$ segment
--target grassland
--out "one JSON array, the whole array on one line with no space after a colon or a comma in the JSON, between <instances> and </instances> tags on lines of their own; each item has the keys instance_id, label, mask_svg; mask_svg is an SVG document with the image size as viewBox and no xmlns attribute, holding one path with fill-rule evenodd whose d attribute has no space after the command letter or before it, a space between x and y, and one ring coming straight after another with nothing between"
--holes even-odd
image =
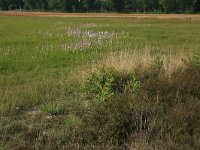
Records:
<instances>
[{"instance_id":1,"label":"grassland","mask_svg":"<svg viewBox=\"0 0 200 150\"><path fill-rule=\"evenodd\" d=\"M0 148L5 149L109 149L148 149L169 149L173 148L190 149L195 149L200 147L199 123L198 119L200 115L198 108L199 104L199 70L189 65L183 61L200 52L200 21L189 17L181 18L167 18L163 19L147 17L111 17L107 18L99 17L74 17L20 16L10 16L0 15ZM121 77L128 76L133 72L133 68L140 71L135 71L143 89L137 94L119 94L120 92L110 92L106 87L100 97L87 93L96 82L92 80L89 84L89 90L85 91L85 83L92 73L93 79L100 80L93 72L102 67L114 69ZM121 135L121 131L130 127L120 128L115 121L122 121L138 122L136 115L141 117L141 113L153 118L154 125L151 131L160 131L155 133L154 140L150 142L147 132L151 130L149 125L148 130L140 124L137 134L127 131L128 136ZM106 71L99 75L106 76L111 81L115 79L115 73ZM182 123L191 124L192 136L184 125L179 128ZM137 106L138 113L133 114L129 105ZM106 100L106 104L97 104L96 99ZM164 127L166 119L174 128ZM89 104L95 98L95 104ZM161 105L158 101L167 101ZM145 103L140 105L139 99ZM151 100L151 103L146 103L146 100ZM133 115L131 119L125 117ZM158 72L163 69L165 73ZM120 79L119 86L123 84ZM135 81L133 87L137 87ZM170 109L166 112L162 109ZM137 117L143 122L143 118ZM189 118L194 119L185 122ZM192 76L187 74L193 72ZM149 76L148 81L145 75ZM198 64L198 59L194 62ZM116 119L112 123L112 118Z\"/></svg>"}]
</instances>

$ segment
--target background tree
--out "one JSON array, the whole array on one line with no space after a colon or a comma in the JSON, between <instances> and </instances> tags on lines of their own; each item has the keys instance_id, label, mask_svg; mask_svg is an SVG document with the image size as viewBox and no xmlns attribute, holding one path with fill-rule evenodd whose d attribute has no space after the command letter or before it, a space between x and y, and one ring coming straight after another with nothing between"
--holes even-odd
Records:
<instances>
[{"instance_id":1,"label":"background tree","mask_svg":"<svg viewBox=\"0 0 200 150\"><path fill-rule=\"evenodd\" d=\"M35 6L36 3L35 0L23 0L24 4L24 9L30 10L31 8L31 10L36 8L36 4Z\"/></svg>"},{"instance_id":2,"label":"background tree","mask_svg":"<svg viewBox=\"0 0 200 150\"><path fill-rule=\"evenodd\" d=\"M200 0L0 0L0 9L2 10L15 9L20 9L22 8L26 10L31 10L35 9L44 11L45 10L61 11L68 12L106 12L104 11L111 12L113 11L118 12L153 12L157 11L174 12L199 12L200 10Z\"/></svg>"},{"instance_id":3,"label":"background tree","mask_svg":"<svg viewBox=\"0 0 200 150\"><path fill-rule=\"evenodd\" d=\"M2 10L6 10L7 6L7 4L5 0L0 0L0 9Z\"/></svg>"},{"instance_id":4,"label":"background tree","mask_svg":"<svg viewBox=\"0 0 200 150\"><path fill-rule=\"evenodd\" d=\"M36 2L35 0L35 5L37 9L44 10L48 9L48 4L47 0L37 0Z\"/></svg>"},{"instance_id":5,"label":"background tree","mask_svg":"<svg viewBox=\"0 0 200 150\"><path fill-rule=\"evenodd\" d=\"M181 11L190 10L192 10L192 8L193 0L177 0L178 6L180 8L177 8Z\"/></svg>"},{"instance_id":6,"label":"background tree","mask_svg":"<svg viewBox=\"0 0 200 150\"><path fill-rule=\"evenodd\" d=\"M154 11L159 9L159 1L157 0L143 0L141 1L144 13L146 11Z\"/></svg>"},{"instance_id":7,"label":"background tree","mask_svg":"<svg viewBox=\"0 0 200 150\"><path fill-rule=\"evenodd\" d=\"M22 0L0 0L0 9L5 10L20 9L22 8L23 4Z\"/></svg>"},{"instance_id":8,"label":"background tree","mask_svg":"<svg viewBox=\"0 0 200 150\"><path fill-rule=\"evenodd\" d=\"M104 3L105 5L104 6L106 11L111 12L109 11L113 11L113 5L112 0L105 0Z\"/></svg>"},{"instance_id":9,"label":"background tree","mask_svg":"<svg viewBox=\"0 0 200 150\"><path fill-rule=\"evenodd\" d=\"M95 10L94 7L95 9L95 4L96 0L84 0L82 1L83 7L83 9L88 12L90 11L94 11Z\"/></svg>"},{"instance_id":10,"label":"background tree","mask_svg":"<svg viewBox=\"0 0 200 150\"><path fill-rule=\"evenodd\" d=\"M61 5L60 0L47 0L48 6L50 10L56 11L61 10Z\"/></svg>"},{"instance_id":11,"label":"background tree","mask_svg":"<svg viewBox=\"0 0 200 150\"><path fill-rule=\"evenodd\" d=\"M177 0L160 0L160 5L163 7L165 12L173 12L177 11L178 5Z\"/></svg>"},{"instance_id":12,"label":"background tree","mask_svg":"<svg viewBox=\"0 0 200 150\"><path fill-rule=\"evenodd\" d=\"M136 3L137 5L136 0L125 0L124 4L125 6L125 11L128 12L132 12L136 11Z\"/></svg>"},{"instance_id":13,"label":"background tree","mask_svg":"<svg viewBox=\"0 0 200 150\"><path fill-rule=\"evenodd\" d=\"M200 12L200 0L193 0L192 7L193 12Z\"/></svg>"},{"instance_id":14,"label":"background tree","mask_svg":"<svg viewBox=\"0 0 200 150\"><path fill-rule=\"evenodd\" d=\"M114 10L118 12L123 12L125 8L125 4L124 0L112 0Z\"/></svg>"}]
</instances>

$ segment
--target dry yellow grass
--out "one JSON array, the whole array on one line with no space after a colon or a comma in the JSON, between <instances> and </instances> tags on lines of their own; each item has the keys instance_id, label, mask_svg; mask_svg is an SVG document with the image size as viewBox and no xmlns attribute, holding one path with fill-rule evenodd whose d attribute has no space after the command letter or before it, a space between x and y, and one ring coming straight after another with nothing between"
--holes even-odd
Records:
<instances>
[{"instance_id":1,"label":"dry yellow grass","mask_svg":"<svg viewBox=\"0 0 200 150\"><path fill-rule=\"evenodd\" d=\"M155 58L155 56L152 56L149 51L144 51L144 53L142 54L136 52L128 53L130 52L121 53L112 53L107 56L102 62L102 64L108 67L111 67L118 71L123 73L127 73L133 70L133 68L135 68L139 66L143 68L148 68L152 63ZM181 60L185 57L184 56L170 55L162 55L160 56L163 61L164 65L164 68L169 75L175 71L178 67L183 65L183 61Z\"/></svg>"},{"instance_id":2,"label":"dry yellow grass","mask_svg":"<svg viewBox=\"0 0 200 150\"><path fill-rule=\"evenodd\" d=\"M104 65L107 68L112 68L121 73L123 73L127 74L133 71L134 68L140 67L142 69L148 69L155 59L156 56L151 54L150 50L147 46L145 49L131 51L127 51L123 52L124 51L116 52L111 52L104 57L103 59L96 63L89 66L84 67L80 68L77 68L75 72L74 70L71 75L70 74L71 78L70 80L76 80L74 81L84 82L91 72L95 72ZM168 53L170 54L162 54L158 55L161 59L163 61L164 69L165 70L167 75L169 76L180 67L183 67L184 65L183 59L185 59L185 55L184 55L180 53L176 54L172 54Z\"/></svg>"},{"instance_id":3,"label":"dry yellow grass","mask_svg":"<svg viewBox=\"0 0 200 150\"><path fill-rule=\"evenodd\" d=\"M121 17L138 18L148 18L165 19L179 19L196 20L200 20L200 15L198 14L127 14L109 13L67 13L49 12L31 12L13 11L0 11L0 16L32 16L49 17L87 17L91 18L102 17Z\"/></svg>"}]
</instances>

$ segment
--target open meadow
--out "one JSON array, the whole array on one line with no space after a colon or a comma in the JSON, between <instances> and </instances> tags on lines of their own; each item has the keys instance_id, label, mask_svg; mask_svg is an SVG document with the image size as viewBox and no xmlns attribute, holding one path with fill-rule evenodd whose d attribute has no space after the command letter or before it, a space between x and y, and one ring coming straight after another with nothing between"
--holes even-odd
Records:
<instances>
[{"instance_id":1,"label":"open meadow","mask_svg":"<svg viewBox=\"0 0 200 150\"><path fill-rule=\"evenodd\" d=\"M0 149L118 149L128 149L132 150L147 149L186 149L200 149L200 19L200 15L188 15L184 16L170 15L164 17L149 15L148 17L136 15L132 15L118 17L107 14L109 17L72 14L59 17L59 12L55 15L24 15L16 15L12 13L0 12Z\"/></svg>"}]
</instances>

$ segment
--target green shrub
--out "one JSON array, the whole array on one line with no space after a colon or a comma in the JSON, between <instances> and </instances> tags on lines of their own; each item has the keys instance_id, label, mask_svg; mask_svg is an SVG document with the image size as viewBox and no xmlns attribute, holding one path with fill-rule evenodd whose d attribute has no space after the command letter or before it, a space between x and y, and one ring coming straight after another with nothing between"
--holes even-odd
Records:
<instances>
[{"instance_id":1,"label":"green shrub","mask_svg":"<svg viewBox=\"0 0 200 150\"><path fill-rule=\"evenodd\" d=\"M112 69L107 69L104 67L100 69L99 73L95 73L91 74L87 81L85 85L86 89L86 92L90 94L95 94L95 98L96 98L102 101L103 102L107 100L110 96L114 94L112 88L114 85L114 74Z\"/></svg>"},{"instance_id":2,"label":"green shrub","mask_svg":"<svg viewBox=\"0 0 200 150\"><path fill-rule=\"evenodd\" d=\"M127 142L130 135L134 132L140 130L147 129L150 111L149 107L144 108L143 106L148 106L140 102L143 101L136 98L140 91L140 81L137 79L136 74L131 72L127 74L119 73L110 68L102 67L99 72L92 73L85 84L85 89L87 93L86 99L90 97L92 101L103 101L103 105L93 105L88 109L87 113L82 116L84 126L82 130L85 132L83 134L88 141L95 141L98 143L106 142L114 144L122 144Z\"/></svg>"},{"instance_id":3,"label":"green shrub","mask_svg":"<svg viewBox=\"0 0 200 150\"><path fill-rule=\"evenodd\" d=\"M151 110L149 106L144 103L140 103L135 96L134 96L130 93L118 93L109 98L107 102L105 104L98 107L93 107L85 114L82 117L84 123L83 134L87 142L108 143L106 142L111 143L115 145L128 144L128 140L131 135L136 133L141 130L148 130L148 126L151 116Z\"/></svg>"},{"instance_id":4,"label":"green shrub","mask_svg":"<svg viewBox=\"0 0 200 150\"><path fill-rule=\"evenodd\" d=\"M199 93L200 85L200 55L194 55L194 56L184 61L186 65L184 70L175 72L172 76L172 80L174 85L177 89L177 92L181 94L183 98L184 97L187 98L187 96L193 96L199 98L200 98L200 91Z\"/></svg>"},{"instance_id":5,"label":"green shrub","mask_svg":"<svg viewBox=\"0 0 200 150\"><path fill-rule=\"evenodd\" d=\"M94 99L99 100L102 102L104 102L113 95L117 93L135 93L135 94L139 91L140 87L140 83L137 79L134 73L126 74L122 74L118 72L115 71L111 68L102 67L97 73L92 73L87 80L85 84L85 89L87 94L92 96Z\"/></svg>"}]
</instances>

